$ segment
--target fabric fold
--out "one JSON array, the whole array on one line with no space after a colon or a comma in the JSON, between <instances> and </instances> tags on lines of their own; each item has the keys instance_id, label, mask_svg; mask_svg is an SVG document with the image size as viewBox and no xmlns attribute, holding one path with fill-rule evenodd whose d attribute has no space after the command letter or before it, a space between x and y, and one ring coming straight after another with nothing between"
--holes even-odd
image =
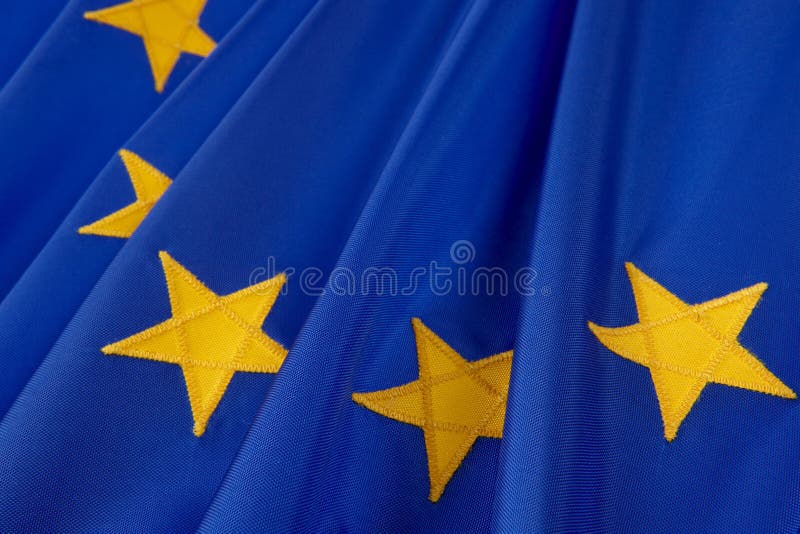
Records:
<instances>
[{"instance_id":1,"label":"fabric fold","mask_svg":"<svg viewBox=\"0 0 800 534\"><path fill-rule=\"evenodd\" d=\"M752 76L765 69L774 74L779 63L796 77L797 67L787 67L785 45L797 33L788 3L768 12L743 0L718 9L703 4L579 3L549 142L536 223L530 236L530 265L550 289L550 297L528 296L522 302L492 527L503 532L530 529L560 531L797 530L798 518L796 464L800 444L791 429L798 425L795 401L715 384L706 385L671 441L666 438L659 406L659 375L608 350L590 330L589 322L610 327L633 325L641 320L626 271L628 261L688 304L698 304L765 281L769 285L737 340L791 389L799 384L792 338L781 333L797 297L785 288L795 262L777 237L797 232L795 183L785 179L797 173L797 159L788 155L785 133L796 129L797 111L786 107L796 93L770 75ZM699 342L683 332L666 352L681 366Z\"/></svg>"},{"instance_id":2,"label":"fabric fold","mask_svg":"<svg viewBox=\"0 0 800 534\"><path fill-rule=\"evenodd\" d=\"M4 214L5 230L0 239L0 296L4 297L30 264L107 161L164 100L164 93L155 92L142 39L116 28L83 19L86 11L108 6L109 0L73 0L66 5L52 25L0 92L0 162L0 210ZM209 3L200 18L217 40L222 38L252 4L254 0L230 0ZM200 57L184 54L172 72L166 92L171 92L200 61Z\"/></svg>"},{"instance_id":3,"label":"fabric fold","mask_svg":"<svg viewBox=\"0 0 800 534\"><path fill-rule=\"evenodd\" d=\"M293 39L279 60L263 71L202 145L110 265L0 423L0 447L10 460L0 467L0 507L9 512L0 519L3 528L52 529L131 528L135 530L174 530L198 523L272 380L269 374L242 371L221 382L225 390L201 437L193 435L188 388L200 392L216 375L183 369L177 365L114 354L114 344L178 315L182 309L168 292L158 252L167 253L178 265L206 288L198 294L223 297L263 281L272 257L278 270L331 267L426 83L438 53L463 8L459 3L436 3L414 11L392 2L343 4L324 1L303 24L302 36ZM284 347L289 346L317 295L301 293L290 277L288 295L279 295L264 324L264 334ZM61 490L66 485L83 488L87 499L77 506ZM34 497L50 501L49 513L34 512L24 504ZM169 352L169 333L147 350ZM340 31L355 23L362 31L344 35ZM204 365L207 356L191 356L192 365ZM40 461L59 467L43 473ZM193 328L188 335L203 337L204 329ZM70 462L58 461L69 450ZM395 72L411 73L400 81Z\"/></svg>"},{"instance_id":4,"label":"fabric fold","mask_svg":"<svg viewBox=\"0 0 800 534\"><path fill-rule=\"evenodd\" d=\"M129 175L118 153L114 155L0 305L0 359L3 369L0 380L0 414L5 412L123 244L124 240L78 234L79 229L133 200ZM179 179L182 169L244 93L259 73L265 69L313 8L315 1L293 2L287 7L273 2L259 1L220 44L214 54L195 69L186 80L158 109L124 145L124 149L135 154L170 177ZM55 302L55 306L42 306L41 302ZM35 321L37 329L29 328ZM246 62L238 59L247 55Z\"/></svg>"},{"instance_id":5,"label":"fabric fold","mask_svg":"<svg viewBox=\"0 0 800 534\"><path fill-rule=\"evenodd\" d=\"M480 530L487 527L492 507L493 480L500 443L497 439L477 439L436 503L429 501L428 456L420 429L378 415L353 402L352 395L412 382L418 374L411 323L417 317L472 362L513 346L519 292L485 291L460 293L455 284L445 293L436 293L426 279L416 288L403 287L418 267L474 270L488 267L514 274L525 262L528 226L538 190L537 173L552 107L531 94L553 93L552 79L546 88L537 85L538 75L552 74L563 49L563 22L571 19L569 6L516 4L509 12L487 2L475 1L402 136L334 269L332 277L304 325L199 530L212 532L226 529L333 530ZM360 275L375 268L397 275L398 290L373 285L348 293L342 286L342 273ZM517 50L525 45L549 51L534 62L522 63ZM491 60L479 53L489 38L494 44ZM503 234L502 245L491 238Z\"/></svg>"}]
</instances>

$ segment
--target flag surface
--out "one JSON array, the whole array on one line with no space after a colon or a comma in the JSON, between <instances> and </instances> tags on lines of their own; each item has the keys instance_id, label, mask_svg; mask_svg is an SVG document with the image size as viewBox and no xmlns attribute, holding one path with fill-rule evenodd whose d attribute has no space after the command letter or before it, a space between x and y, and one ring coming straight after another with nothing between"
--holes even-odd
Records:
<instances>
[{"instance_id":1,"label":"flag surface","mask_svg":"<svg viewBox=\"0 0 800 534\"><path fill-rule=\"evenodd\" d=\"M797 532L800 527L799 295L794 282L800 233L800 60L800 10L794 1L649 2L310 0L74 0L9 8L0 67L0 508L1 531L294 531Z\"/></svg>"}]
</instances>

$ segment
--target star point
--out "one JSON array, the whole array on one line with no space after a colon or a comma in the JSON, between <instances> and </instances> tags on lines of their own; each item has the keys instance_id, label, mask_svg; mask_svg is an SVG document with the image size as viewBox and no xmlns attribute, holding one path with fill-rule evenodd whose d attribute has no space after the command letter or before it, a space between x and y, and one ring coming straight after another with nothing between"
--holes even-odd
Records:
<instances>
[{"instance_id":1,"label":"star point","mask_svg":"<svg viewBox=\"0 0 800 534\"><path fill-rule=\"evenodd\" d=\"M224 296L218 296L166 252L162 250L159 254L165 275L173 317L165 321L122 340L106 345L101 349L104 354L126 356L176 364L182 369L194 421L193 432L198 437L204 434L208 421L224 394L235 372L276 373L287 354L286 349L263 332L261 325L274 304L286 280L282 273L265 281Z\"/></svg>"},{"instance_id":2,"label":"star point","mask_svg":"<svg viewBox=\"0 0 800 534\"><path fill-rule=\"evenodd\" d=\"M182 52L204 57L208 56L217 44L199 26L198 20L205 7L206 0L131 0L107 8L83 13L85 19L108 25L129 32L142 38L154 78L156 92L162 92L166 83Z\"/></svg>"},{"instance_id":3,"label":"star point","mask_svg":"<svg viewBox=\"0 0 800 534\"><path fill-rule=\"evenodd\" d=\"M172 182L167 176L133 152L123 149L119 153L132 184L136 198L134 202L92 223L79 228L77 233L85 235L95 235L120 238L129 238L141 223Z\"/></svg>"},{"instance_id":4,"label":"star point","mask_svg":"<svg viewBox=\"0 0 800 534\"><path fill-rule=\"evenodd\" d=\"M589 321L588 327L601 343L614 353L649 368L660 407L666 441L674 440L681 424L708 383L716 383L794 399L796 394L767 369L759 360L738 342L738 336L767 287L766 283L759 283L719 298L694 305L687 304L629 262L625 264L632 288L640 323L621 327L604 327Z\"/></svg>"},{"instance_id":5,"label":"star point","mask_svg":"<svg viewBox=\"0 0 800 534\"><path fill-rule=\"evenodd\" d=\"M469 363L431 330L420 319L414 318L412 323L417 345L419 379L407 384L379 391L352 394L353 401L370 410L395 420L420 427L423 431L428 460L430 487L429 499L434 503L440 498L447 484L478 437L501 438L502 436L512 356L512 350Z\"/></svg>"}]
</instances>

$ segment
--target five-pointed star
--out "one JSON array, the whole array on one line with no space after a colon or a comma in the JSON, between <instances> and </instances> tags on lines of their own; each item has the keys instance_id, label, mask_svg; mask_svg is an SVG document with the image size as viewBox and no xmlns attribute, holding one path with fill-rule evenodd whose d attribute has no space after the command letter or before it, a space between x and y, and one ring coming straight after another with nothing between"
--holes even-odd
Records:
<instances>
[{"instance_id":1,"label":"five-pointed star","mask_svg":"<svg viewBox=\"0 0 800 534\"><path fill-rule=\"evenodd\" d=\"M88 234L124 238L129 238L172 182L168 177L133 152L123 149L118 151L127 171L136 195L136 201L123 208L88 225L83 226L77 231L81 234Z\"/></svg>"},{"instance_id":2,"label":"five-pointed star","mask_svg":"<svg viewBox=\"0 0 800 534\"><path fill-rule=\"evenodd\" d=\"M469 363L418 319L412 321L416 339L419 368L419 379L408 384L370 393L355 393L351 396L355 402L386 417L420 427L424 432L430 480L430 500L436 503L454 473L478 437L502 438L512 358L512 350Z\"/></svg>"},{"instance_id":3,"label":"five-pointed star","mask_svg":"<svg viewBox=\"0 0 800 534\"><path fill-rule=\"evenodd\" d=\"M766 288L766 284L760 283L725 296L696 305L688 305L628 262L626 266L632 287L640 323L630 326L609 329L589 322L589 328L607 348L619 355L649 368L660 405L666 438L669 442L675 438L680 425L691 409L706 384L710 382L747 389L793 399L797 396L737 341L737 337Z\"/></svg>"},{"instance_id":4,"label":"five-pointed star","mask_svg":"<svg viewBox=\"0 0 800 534\"><path fill-rule=\"evenodd\" d=\"M102 348L103 353L135 357L177 364L182 368L194 421L194 434L199 437L204 433L208 419L214 411L235 372L276 373L280 367L287 353L284 347L263 333L261 325L272 307L285 281L284 273L225 296L218 296L164 251L159 253L165 275L172 312L172 318L132 336Z\"/></svg>"},{"instance_id":5,"label":"five-pointed star","mask_svg":"<svg viewBox=\"0 0 800 534\"><path fill-rule=\"evenodd\" d=\"M217 45L199 26L199 18L205 7L206 0L131 0L101 10L85 12L84 18L112 26L140 36L143 40L154 78L156 90L161 93L182 51L205 58Z\"/></svg>"}]
</instances>

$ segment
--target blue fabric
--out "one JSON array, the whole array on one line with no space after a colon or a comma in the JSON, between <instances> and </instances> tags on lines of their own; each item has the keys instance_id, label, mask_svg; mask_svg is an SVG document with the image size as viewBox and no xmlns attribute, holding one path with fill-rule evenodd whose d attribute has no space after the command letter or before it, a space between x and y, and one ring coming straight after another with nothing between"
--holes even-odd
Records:
<instances>
[{"instance_id":1,"label":"blue fabric","mask_svg":"<svg viewBox=\"0 0 800 534\"><path fill-rule=\"evenodd\" d=\"M466 296L455 288L444 295L435 294L426 280L412 295L381 295L373 284L345 298L331 286L316 305L259 412L255 422L205 518L201 531L276 529L280 531L383 530L483 531L490 525L500 440L479 438L436 505L428 502L428 470L422 430L372 413L352 402L351 393L379 390L416 380L419 371L410 318L419 317L466 358L473 361L514 347L519 293ZM374 266L393 269L405 287L413 269L434 261L444 268L458 269L450 244L461 241L477 263L514 273L526 264L527 236L532 225L539 185L537 178L563 47L561 40L571 10L555 3L500 3L479 1L472 3L382 175L337 264L337 272L362 273ZM527 46L544 52L533 57L518 52ZM242 494L259 495L258 499L241 499ZM491 43L492 55L483 53Z\"/></svg>"},{"instance_id":2,"label":"blue fabric","mask_svg":"<svg viewBox=\"0 0 800 534\"><path fill-rule=\"evenodd\" d=\"M763 281L770 284L738 340L791 389L800 391L797 271L800 230L800 9L794 0L673 1L451 0L325 0L209 2L201 24L222 43L208 59L182 58L164 97L155 94L140 41L79 18L81 13L109 2L72 1L45 34L45 10L23 33L38 42L0 94L0 294L10 290L0 307L0 531L239 531L796 532L800 529L800 402L717 384L707 385L671 442L665 440L658 400L648 369L612 353L588 330L587 321L615 327L639 322L624 262L632 262L684 301L698 304ZM184 377L176 365L100 353L100 348L168 319L172 312L157 252L165 250L220 296L285 270L290 280L263 325L264 332L291 350L277 375L237 372L200 438L194 436ZM356 405L350 395L407 384L419 374L411 317L419 317L468 361L514 349L503 438L478 438L436 503L432 501L423 431ZM130 240L78 235L76 229L134 200L116 150L132 149L175 180ZM505 273L508 291L474 285L472 274L482 267ZM395 278L365 282L364 274L377 267ZM429 277L435 267L449 272L438 282Z\"/></svg>"},{"instance_id":3,"label":"blue fabric","mask_svg":"<svg viewBox=\"0 0 800 534\"><path fill-rule=\"evenodd\" d=\"M0 56L0 89L7 82L31 50L37 43L57 16L59 12L66 4L68 0L39 0L35 2L4 2L0 9Z\"/></svg>"}]
</instances>

